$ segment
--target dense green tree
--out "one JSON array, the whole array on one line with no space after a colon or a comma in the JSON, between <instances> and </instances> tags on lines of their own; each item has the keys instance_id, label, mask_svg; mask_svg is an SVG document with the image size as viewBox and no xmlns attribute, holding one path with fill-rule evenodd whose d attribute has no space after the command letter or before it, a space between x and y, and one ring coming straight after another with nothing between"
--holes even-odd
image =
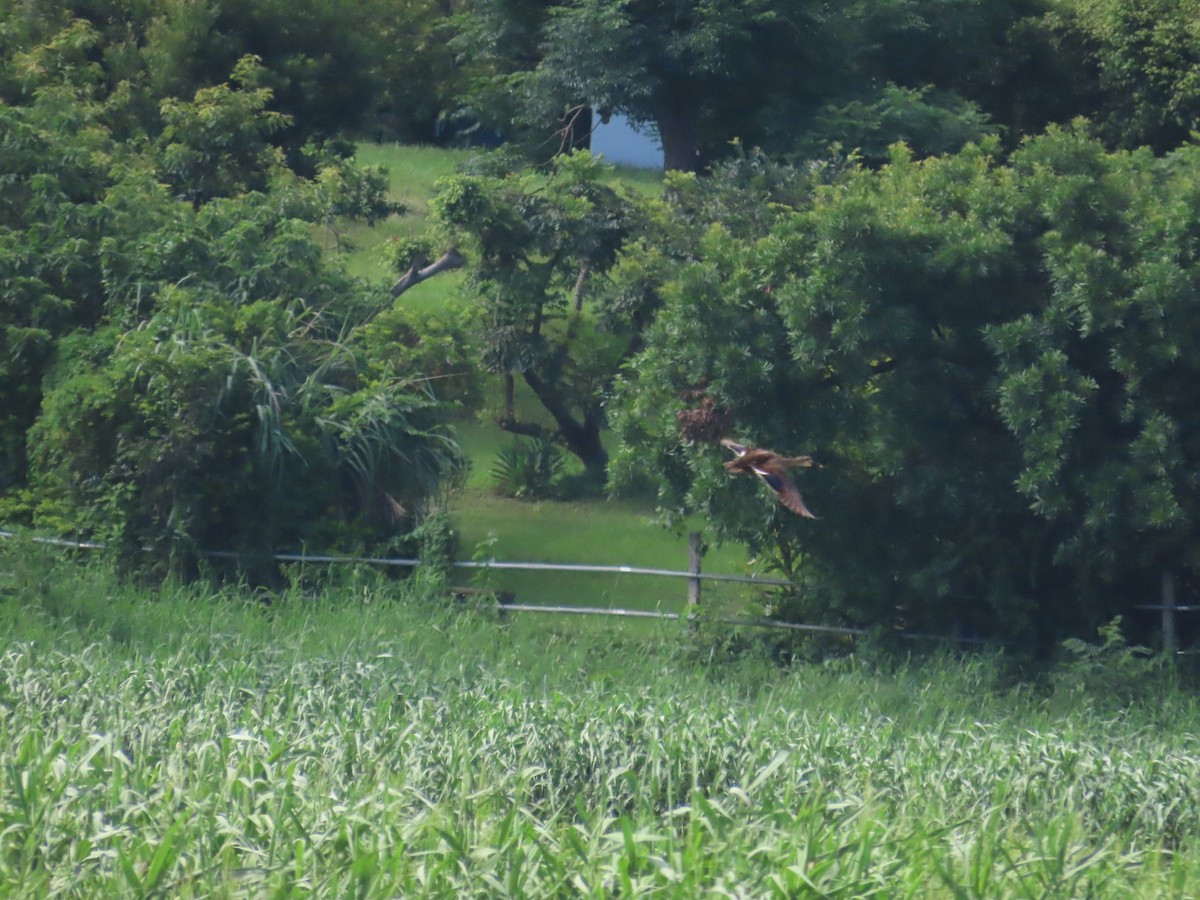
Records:
<instances>
[{"instance_id":1,"label":"dense green tree","mask_svg":"<svg viewBox=\"0 0 1200 900\"><path fill-rule=\"evenodd\" d=\"M40 379L60 337L72 329L97 324L103 312L104 293L98 252L104 224L98 204L109 184L108 162L115 149L108 133L94 122L95 104L79 98L69 87L46 87L25 107L0 106L0 143L0 180L5 198L0 207L0 396L0 486L22 483L25 471L25 433L37 412L41 394Z\"/></svg>"},{"instance_id":2,"label":"dense green tree","mask_svg":"<svg viewBox=\"0 0 1200 900\"><path fill-rule=\"evenodd\" d=\"M250 189L262 190L272 169L280 166L282 161L266 141L287 124L287 116L266 110L272 91L256 84L265 73L254 57L245 57L236 64L229 83L201 89L188 102L166 97L160 105L164 128L158 141L161 145L161 174L176 194L199 206L213 198L234 195Z\"/></svg>"},{"instance_id":3,"label":"dense green tree","mask_svg":"<svg viewBox=\"0 0 1200 900\"><path fill-rule=\"evenodd\" d=\"M541 33L554 0L467 0L455 17L451 46L455 51L465 81L458 111L470 128L481 126L497 129L513 139L531 118L525 106L533 99L522 86L540 59ZM563 108L555 99L550 110L541 110L556 127L562 125ZM545 141L544 128L539 128L535 141Z\"/></svg>"},{"instance_id":4,"label":"dense green tree","mask_svg":"<svg viewBox=\"0 0 1200 900\"><path fill-rule=\"evenodd\" d=\"M548 176L532 172L502 176L463 175L444 180L431 204L446 243L462 250L470 264L469 293L477 301L483 368L504 379L504 404L497 423L510 432L556 441L578 457L597 479L602 479L608 455L599 439L604 422L603 399L621 358L629 352L638 328L627 321L601 333L595 328L596 314L585 308L585 297L603 297L595 289L637 227L636 205L600 181L605 168L586 151L558 158ZM518 377L531 391L554 424L520 417L515 401L515 385Z\"/></svg>"},{"instance_id":5,"label":"dense green tree","mask_svg":"<svg viewBox=\"0 0 1200 900\"><path fill-rule=\"evenodd\" d=\"M544 141L582 106L626 114L636 123L654 124L662 140L667 169L694 170L722 151L724 144L735 136L755 140L761 133L754 119L772 97L785 92L808 97L830 69L834 56L820 6L808 3L783 8L763 0L717 0L701 3L613 3L606 0L582 0L578 2L529 6L521 17L509 22L506 3L486 2L470 8L460 43L471 58L489 57L501 48L520 49L519 54L491 79L477 79L477 111L507 132L532 125L535 143ZM487 106L501 86L515 99L495 110L508 118L495 120ZM542 145L551 152L572 145L562 140Z\"/></svg>"},{"instance_id":6,"label":"dense green tree","mask_svg":"<svg viewBox=\"0 0 1200 900\"><path fill-rule=\"evenodd\" d=\"M313 141L324 141L346 132L370 132L429 140L458 83L447 31L454 5L440 0L179 0L71 0L62 4L0 0L0 48L17 61L16 69L0 74L0 95L13 103L29 91L31 73L43 77L70 67L86 75L98 98L107 100L101 113L120 139L160 132L163 99L189 102L198 91L222 85L239 60L252 55L262 63L255 86L271 90L271 111L285 117L274 133L273 142L287 149L292 165L302 165L301 148Z\"/></svg>"},{"instance_id":7,"label":"dense green tree","mask_svg":"<svg viewBox=\"0 0 1200 900\"><path fill-rule=\"evenodd\" d=\"M860 161L877 165L888 161L890 145L903 141L918 157L957 151L968 143L977 142L999 130L976 105L955 95L931 90L903 88L891 83L862 97L831 101L820 108L807 125L801 138L795 140L791 153L802 158L820 158L836 147L848 150Z\"/></svg>"},{"instance_id":8,"label":"dense green tree","mask_svg":"<svg viewBox=\"0 0 1200 900\"><path fill-rule=\"evenodd\" d=\"M453 131L446 123L465 88L466 73L457 65L451 42L457 33L454 23L454 12L460 4L457 0L374 0L369 17L369 27L373 34L381 93L366 125L366 133L374 137L424 143L448 138Z\"/></svg>"},{"instance_id":9,"label":"dense green tree","mask_svg":"<svg viewBox=\"0 0 1200 900\"><path fill-rule=\"evenodd\" d=\"M787 90L806 96L830 59L822 57L824 49L816 38L819 12L808 4L795 4L785 8L759 0L742 0L694 3L612 3L602 0L559 5L550 15L545 32L544 55L535 74L534 84L545 83L586 91L576 102L591 101L597 108L626 113L635 123L654 124L663 143L665 168L691 171L707 162L722 144L734 137L755 138L731 128L731 114L753 127L755 92Z\"/></svg>"},{"instance_id":10,"label":"dense green tree","mask_svg":"<svg viewBox=\"0 0 1200 900\"><path fill-rule=\"evenodd\" d=\"M1041 33L1034 28L1049 7L1050 0L995 0L986 4L959 0L911 0L901 3L863 5L851 45L859 78L874 93L890 83L908 91L929 91L924 102L951 107L966 100L978 107L987 118L1004 129L1014 144L1023 133L1040 131L1060 114L1045 109L1051 92L1064 90L1063 73L1054 65L1053 54L1046 54ZM1065 113L1067 118L1079 113L1072 108Z\"/></svg>"},{"instance_id":11,"label":"dense green tree","mask_svg":"<svg viewBox=\"0 0 1200 900\"><path fill-rule=\"evenodd\" d=\"M242 56L253 55L261 60L265 71L262 85L272 90L273 110L288 116L291 125L278 136L293 153L310 140L331 138L343 132L356 130L367 124L383 91L380 62L384 54L395 50L382 42L377 16L387 7L364 0L210 0L214 15L211 32L204 38L221 53L188 79L192 87L185 95L224 76Z\"/></svg>"},{"instance_id":12,"label":"dense green tree","mask_svg":"<svg viewBox=\"0 0 1200 900\"><path fill-rule=\"evenodd\" d=\"M647 335L648 350L629 369L616 420L623 442L617 476L634 466L658 471L664 507L676 514L703 511L719 536L744 542L787 575L811 585L786 613L836 615L856 624L888 621L902 605L908 625L921 625L918 615L962 614L954 600L980 602L1003 592L1004 568L1026 564L1023 547L981 525L1029 515L1009 486L1013 473L997 463L1016 454L989 402L986 384L971 377L987 352L978 325L1020 299L1013 264L987 222L1002 205L990 182L987 156L976 154L921 167L899 155L879 178L859 169L836 177L832 184L810 184L791 207L776 206L773 217L738 235L717 224L662 289L666 304ZM823 466L797 477L818 522L802 521L748 482L730 479L718 462L728 455L715 441L723 436L789 453L812 453ZM989 556L995 576L968 569Z\"/></svg>"},{"instance_id":13,"label":"dense green tree","mask_svg":"<svg viewBox=\"0 0 1200 900\"><path fill-rule=\"evenodd\" d=\"M310 152L311 179L299 178L269 141L280 115L270 111L270 91L253 84L261 69L250 59L237 66L234 82L198 90L192 100L164 99L164 131L119 142L103 113L111 99L95 89L90 65L46 66L92 44L93 28L75 24L11 67L22 78L22 104L0 107L5 152L0 157L5 202L0 211L0 385L3 389L3 504L6 515L23 514L47 529L112 539L130 566L144 571L174 559L182 571L194 571L200 550L223 549L256 554L304 542L385 544L410 530L440 482L452 476L458 458L419 358L384 352L364 326L387 301L385 292L360 284L329 264L313 237L315 225L334 215L371 219L389 210L379 173L361 172L335 154Z\"/></svg>"},{"instance_id":14,"label":"dense green tree","mask_svg":"<svg viewBox=\"0 0 1200 900\"><path fill-rule=\"evenodd\" d=\"M1145 144L1162 154L1185 142L1200 125L1200 4L1193 0L1101 0L1097 2L1058 0L1042 27L1064 45L1094 79L1095 87L1073 113L1090 117L1109 146L1131 149Z\"/></svg>"},{"instance_id":15,"label":"dense green tree","mask_svg":"<svg viewBox=\"0 0 1200 900\"><path fill-rule=\"evenodd\" d=\"M979 633L1048 639L1103 621L1152 595L1163 567L1192 574L1189 542L1194 536L1197 408L1187 351L1196 285L1196 185L1191 151L1158 163L1149 155L1110 155L1087 134L1067 130L1029 142L1006 167L993 144L920 164L900 149L882 170L820 173L810 192L739 232L714 224L690 259L660 272L663 306L613 405L623 446L616 462L619 481L638 471L656 477L665 511L704 513L720 536L744 542L805 585L789 612L836 616L860 626L889 620L931 630L953 623ZM723 434L786 452L811 452L823 466L797 477L819 521L802 520L720 467Z\"/></svg>"},{"instance_id":16,"label":"dense green tree","mask_svg":"<svg viewBox=\"0 0 1200 900\"><path fill-rule=\"evenodd\" d=\"M1157 572L1179 572L1194 588L1200 565L1194 543L1200 515L1200 402L1193 387L1198 376L1200 260L1200 147L1192 143L1158 160L1146 148L1133 153L1105 153L1098 142L1075 134L1056 134L1028 145L1014 159L1014 168L1039 216L1050 225L1039 241L1043 274L1050 287L1045 302L1031 313L988 329L988 342L999 358L998 410L1021 450L1021 469L1015 487L1042 519L1054 524L1054 558L1072 571L1077 593L1099 603L1121 592L1127 601L1152 594Z\"/></svg>"},{"instance_id":17,"label":"dense green tree","mask_svg":"<svg viewBox=\"0 0 1200 900\"><path fill-rule=\"evenodd\" d=\"M1031 57L1017 25L1042 13L1040 0L983 5L965 0L894 0L886 3L784 4L761 0L720 0L704 3L617 3L605 0L520 5L520 16L503 0L476 0L462 17L459 43L471 71L475 113L510 136L523 136L544 155L572 145L565 134L552 138L586 104L655 126L663 142L667 168L695 170L729 154L730 140L779 152L823 153L831 142L851 151L861 140L880 147L902 139L927 152L955 149L987 132L994 116L1002 126L1015 111L1011 95L1035 90L1006 59Z\"/></svg>"}]
</instances>

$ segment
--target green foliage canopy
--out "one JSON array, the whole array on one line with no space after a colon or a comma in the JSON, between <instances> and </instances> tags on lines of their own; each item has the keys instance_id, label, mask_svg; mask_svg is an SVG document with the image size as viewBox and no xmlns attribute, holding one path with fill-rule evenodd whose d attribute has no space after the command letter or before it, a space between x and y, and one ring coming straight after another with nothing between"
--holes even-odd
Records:
<instances>
[{"instance_id":1,"label":"green foliage canopy","mask_svg":"<svg viewBox=\"0 0 1200 900\"><path fill-rule=\"evenodd\" d=\"M691 3L612 2L596 0L566 3L513 4L507 0L473 0L459 17L457 45L471 77L467 94L471 111L512 139L525 140L542 157L574 144L566 132L578 107L592 105L601 115L618 111L638 123L654 125L663 142L666 169L695 171L729 155L732 140L778 152L823 155L833 141L847 148L906 140L927 153L955 148L992 130L991 115L1006 123L1012 110L1006 95L1031 93L1003 61L1014 54L1010 34L1017 24L1043 12L1039 2L978 3L941 0L830 4L732 0Z\"/></svg>"},{"instance_id":2,"label":"green foliage canopy","mask_svg":"<svg viewBox=\"0 0 1200 900\"><path fill-rule=\"evenodd\" d=\"M1184 143L1200 124L1200 4L1194 0L1101 0L1087 3L1080 0L1058 0L1042 26L1085 67L1095 86L1081 97L1075 115L1086 115L1096 123L1099 134L1109 146L1132 149L1145 144L1162 154Z\"/></svg>"},{"instance_id":3,"label":"green foliage canopy","mask_svg":"<svg viewBox=\"0 0 1200 900\"><path fill-rule=\"evenodd\" d=\"M459 80L445 33L450 21L450 9L439 0L151 0L74 0L52 3L0 0L0 52L16 64L0 76L0 98L23 103L39 76L72 71L76 84L86 81L105 106L106 121L122 139L136 139L141 133L156 134L164 127L159 114L163 99L189 102L198 91L222 86L240 59L253 56L263 64L258 85L271 91L271 111L285 117L285 126L274 130L273 142L287 149L292 165L300 165L302 147L347 133L369 131L412 140L431 140L440 114L448 107Z\"/></svg>"},{"instance_id":4,"label":"green foliage canopy","mask_svg":"<svg viewBox=\"0 0 1200 900\"><path fill-rule=\"evenodd\" d=\"M658 479L663 506L672 513L704 512L721 535L748 543L807 586L794 611L832 614L859 625L891 620L934 630L949 621L982 633L1047 638L1107 619L1155 587L1160 569L1192 572L1200 443L1192 356L1198 279L1195 148L1158 161L1148 153L1110 153L1084 130L1072 128L1030 141L1005 165L995 143L920 163L900 148L880 172L856 169L809 178L811 197L776 206L772 219L742 233L714 224L660 285L664 307L646 336L647 349L626 371L615 418L623 440L617 474L650 470ZM811 452L824 467L801 475L801 487L821 521L800 521L743 481L727 478L715 440L722 432L785 452Z\"/></svg>"},{"instance_id":5,"label":"green foliage canopy","mask_svg":"<svg viewBox=\"0 0 1200 900\"><path fill-rule=\"evenodd\" d=\"M388 211L383 180L336 155L310 151L313 180L298 177L268 140L283 118L270 110L271 90L257 86L262 66L248 57L237 65L231 83L198 90L191 100L163 99L163 131L121 142L103 112L111 107L73 67L36 67L27 73L25 103L0 107L5 147L0 166L6 201L0 216L0 336L4 508L55 532L98 536L115 542L129 567L141 570L174 564L194 572L200 550L220 549L258 554L315 540L324 546L387 543L411 526L458 464L457 452L418 360L386 352L362 327L388 301L384 291L357 282L329 264L313 239L314 225L335 214L370 219ZM73 33L88 47L90 29L71 25Z\"/></svg>"},{"instance_id":6,"label":"green foliage canopy","mask_svg":"<svg viewBox=\"0 0 1200 900\"><path fill-rule=\"evenodd\" d=\"M636 320L610 321L606 333L595 329L596 317L584 311L584 298L595 295L603 319L606 293L596 287L616 262L620 250L640 227L637 205L600 181L605 168L586 151L555 159L548 176L537 172L505 175L462 175L443 180L431 205L444 241L462 246L471 262L469 291L478 300L482 365L505 380L505 405L498 422L507 431L562 443L601 481L608 456L600 440L606 390L639 331ZM554 424L550 426L518 416L514 403L514 378L523 379Z\"/></svg>"}]
</instances>

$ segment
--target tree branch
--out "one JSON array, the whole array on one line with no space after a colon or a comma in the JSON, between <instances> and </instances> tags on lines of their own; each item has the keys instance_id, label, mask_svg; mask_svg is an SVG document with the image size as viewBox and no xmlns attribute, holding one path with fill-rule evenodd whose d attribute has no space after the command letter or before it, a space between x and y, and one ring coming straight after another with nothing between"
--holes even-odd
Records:
<instances>
[{"instance_id":1,"label":"tree branch","mask_svg":"<svg viewBox=\"0 0 1200 900\"><path fill-rule=\"evenodd\" d=\"M590 269L590 263L586 260L581 263L576 283L574 287L573 295L574 299L574 310L577 314L582 311L585 285Z\"/></svg>"},{"instance_id":2,"label":"tree branch","mask_svg":"<svg viewBox=\"0 0 1200 900\"><path fill-rule=\"evenodd\" d=\"M558 388L552 383L545 380L530 368L521 373L527 384L558 426L558 433L564 445L583 462L589 470L603 470L607 462L607 456L599 437L601 415L598 410L586 409L582 422L576 418Z\"/></svg>"},{"instance_id":3,"label":"tree branch","mask_svg":"<svg viewBox=\"0 0 1200 900\"><path fill-rule=\"evenodd\" d=\"M462 267L466 262L466 258L455 248L450 248L435 262L428 264L424 257L418 257L392 288L391 295L396 298L413 286L441 272Z\"/></svg>"},{"instance_id":4,"label":"tree branch","mask_svg":"<svg viewBox=\"0 0 1200 900\"><path fill-rule=\"evenodd\" d=\"M556 434L551 430L537 423L528 422L505 416L497 420L497 425L505 432L534 438L550 442L554 441Z\"/></svg>"},{"instance_id":5,"label":"tree branch","mask_svg":"<svg viewBox=\"0 0 1200 900\"><path fill-rule=\"evenodd\" d=\"M559 154L579 148L585 148L590 144L589 140L595 129L593 122L595 117L589 104L578 104L568 110L559 120L565 124L553 134L560 139Z\"/></svg>"}]
</instances>

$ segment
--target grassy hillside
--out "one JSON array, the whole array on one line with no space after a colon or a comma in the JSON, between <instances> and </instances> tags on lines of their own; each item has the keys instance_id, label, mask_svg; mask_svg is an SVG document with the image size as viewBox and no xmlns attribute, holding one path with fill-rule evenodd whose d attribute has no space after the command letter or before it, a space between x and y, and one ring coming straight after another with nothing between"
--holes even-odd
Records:
<instances>
[{"instance_id":1,"label":"grassy hillside","mask_svg":"<svg viewBox=\"0 0 1200 900\"><path fill-rule=\"evenodd\" d=\"M1193 699L1140 672L1122 703L1100 685L1104 669L1063 670L1043 693L1001 690L998 662L984 657L879 669L859 659L779 670L757 656L727 657L687 640L677 625L640 637L616 624L592 634L538 622L503 629L484 614L447 614L443 602L397 593L369 573L347 572L330 592L282 597L269 606L236 595L206 596L183 588L143 597L101 573L40 561L35 547L0 548L0 882L1 896L438 897L665 896L961 898L1006 897L1185 897L1200 893L1200 714Z\"/></svg>"},{"instance_id":2,"label":"grassy hillside","mask_svg":"<svg viewBox=\"0 0 1200 900\"><path fill-rule=\"evenodd\" d=\"M395 273L389 271L378 251L379 246L394 237L415 235L423 230L434 183L438 178L456 173L471 158L475 151L409 145L362 143L357 148L357 160L366 165L387 167L390 175L391 198L405 206L406 212L374 227L354 226L345 229L345 234L357 247L346 259L351 270L361 276L382 280L394 279ZM651 196L662 192L662 173L623 166L616 168L610 180L637 192ZM415 287L405 302L432 302L449 294L448 285L461 283L451 275Z\"/></svg>"},{"instance_id":3,"label":"grassy hillside","mask_svg":"<svg viewBox=\"0 0 1200 900\"><path fill-rule=\"evenodd\" d=\"M366 165L383 165L389 170L392 199L404 205L406 211L374 226L350 225L342 229L343 237L351 242L353 249L345 258L348 268L355 274L374 280L392 283L398 274L389 267L382 250L387 241L397 237L409 237L423 232L435 181L458 170L470 158L471 152L430 147L364 143L358 145L357 160ZM404 302L436 305L453 299L462 280L462 273L449 273L417 286L407 295Z\"/></svg>"}]
</instances>

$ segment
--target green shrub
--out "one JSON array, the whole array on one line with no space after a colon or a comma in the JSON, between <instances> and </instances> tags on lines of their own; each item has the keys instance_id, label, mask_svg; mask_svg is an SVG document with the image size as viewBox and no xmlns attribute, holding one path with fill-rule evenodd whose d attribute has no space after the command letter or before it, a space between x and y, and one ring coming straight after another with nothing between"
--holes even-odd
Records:
<instances>
[{"instance_id":1,"label":"green shrub","mask_svg":"<svg viewBox=\"0 0 1200 900\"><path fill-rule=\"evenodd\" d=\"M443 409L418 380L389 371L376 374L350 340L339 340L338 321L301 307L259 303L239 307L206 292L181 288L161 293L160 308L145 326L119 336L110 331L69 342L73 351L55 371L29 441L38 528L60 534L94 536L114 544L127 571L193 573L204 551L232 551L258 561L248 573L254 580L275 578L270 552L310 547L365 546L385 541L418 516L457 464L457 448L445 427Z\"/></svg>"},{"instance_id":2,"label":"green shrub","mask_svg":"<svg viewBox=\"0 0 1200 900\"><path fill-rule=\"evenodd\" d=\"M1098 629L1099 643L1093 643L1070 637L1061 643L1066 656L1052 677L1056 691L1075 700L1086 696L1125 703L1144 697L1160 688L1165 671L1162 655L1155 655L1146 647L1129 644L1121 629L1122 617L1117 616Z\"/></svg>"},{"instance_id":3,"label":"green shrub","mask_svg":"<svg viewBox=\"0 0 1200 900\"><path fill-rule=\"evenodd\" d=\"M369 357L391 366L398 371L422 373L432 393L440 400L466 410L474 410L482 404L483 378L476 361L479 352L469 337L476 324L477 313L472 307L454 304L434 310L396 306L381 312L361 328L361 341Z\"/></svg>"},{"instance_id":4,"label":"green shrub","mask_svg":"<svg viewBox=\"0 0 1200 900\"><path fill-rule=\"evenodd\" d=\"M449 583L451 568L457 554L459 543L459 535L450 518L445 512L439 510L428 515L412 533L411 538L415 541L420 562L416 572L417 580L422 586L431 590L441 590Z\"/></svg>"},{"instance_id":5,"label":"green shrub","mask_svg":"<svg viewBox=\"0 0 1200 900\"><path fill-rule=\"evenodd\" d=\"M557 479L561 476L565 464L562 453L557 447L543 440L533 440L525 441L518 439L511 446L500 451L491 469L497 490L500 494L517 499L534 500L552 496Z\"/></svg>"}]
</instances>

